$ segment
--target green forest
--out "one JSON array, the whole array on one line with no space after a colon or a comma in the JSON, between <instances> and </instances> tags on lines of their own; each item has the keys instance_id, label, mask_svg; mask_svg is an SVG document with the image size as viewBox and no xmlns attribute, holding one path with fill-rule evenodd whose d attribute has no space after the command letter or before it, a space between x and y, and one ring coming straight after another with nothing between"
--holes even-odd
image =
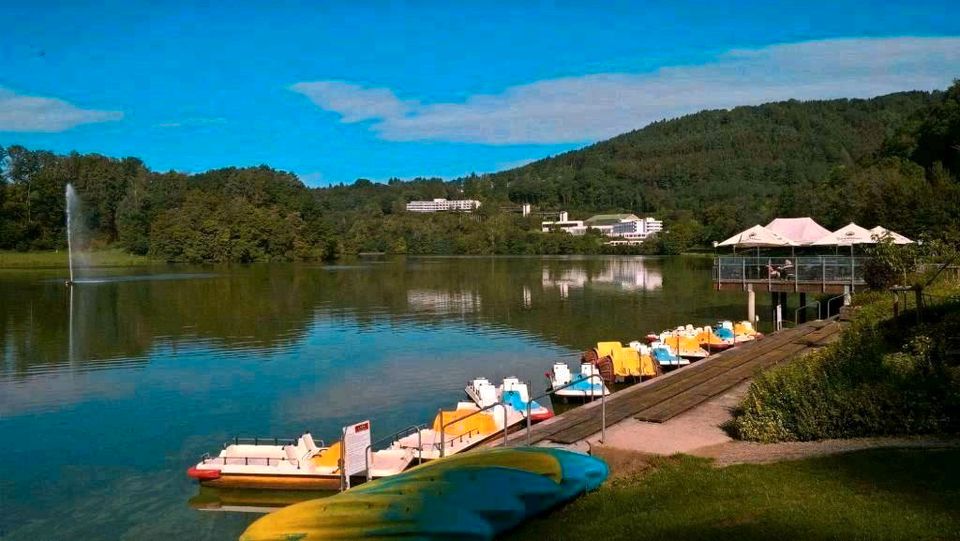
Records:
<instances>
[{"instance_id":1,"label":"green forest","mask_svg":"<svg viewBox=\"0 0 960 541\"><path fill-rule=\"evenodd\" d=\"M416 254L573 254L627 250L671 254L706 246L748 226L776 217L811 216L830 229L854 221L866 227L882 224L909 236L955 237L960 226L960 84L943 91L898 93L875 98L801 102L791 101L699 113L657 123L590 146L507 171L446 181L423 178L376 183L362 178L350 185L308 188L293 174L268 167L227 168L192 174L152 171L139 159L76 154L62 155L15 145L0 149L0 250L47 250L65 247L64 188L72 182L84 202L83 220L92 248L118 246L130 252L175 262L242 262L333 259L341 255L369 251ZM539 216L522 217L509 207L531 202L538 211L568 210L578 218L601 212L630 212L663 218L667 231L638 248L606 247L602 237L539 232ZM474 214L413 214L403 211L406 201L438 197L480 199L484 205Z\"/></svg>"}]
</instances>

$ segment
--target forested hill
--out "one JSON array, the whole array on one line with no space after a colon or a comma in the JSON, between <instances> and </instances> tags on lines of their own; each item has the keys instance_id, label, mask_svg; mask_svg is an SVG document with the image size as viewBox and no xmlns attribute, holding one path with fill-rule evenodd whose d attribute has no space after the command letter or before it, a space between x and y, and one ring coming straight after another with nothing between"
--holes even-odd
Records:
<instances>
[{"instance_id":1,"label":"forested hill","mask_svg":"<svg viewBox=\"0 0 960 541\"><path fill-rule=\"evenodd\" d=\"M527 201L546 207L583 211L616 210L668 215L681 211L708 227L707 237L718 238L742 226L764 223L776 215L789 216L813 214L835 227L854 218L830 208L831 193L844 169L878 158L888 143L917 122L916 115L943 99L943 93L905 92L865 100L791 101L724 110L706 111L648 126L584 148L490 176L494 186L506 187L510 200Z\"/></svg>"},{"instance_id":2,"label":"forested hill","mask_svg":"<svg viewBox=\"0 0 960 541\"><path fill-rule=\"evenodd\" d=\"M361 179L352 184L311 190L292 174L267 167L225 168L192 175L152 171L138 159L76 154L60 155L15 145L0 149L0 249L50 249L65 246L63 186L72 182L85 203L84 222L95 245L119 245L130 251L173 261L257 261L324 258L361 251L421 254L520 254L595 253L612 250L599 236L540 232L537 216L525 218L503 210L510 204L531 202L541 210L568 210L577 215L621 210L664 218L667 231L641 248L647 252L675 253L723 238L744 227L780 216L811 216L832 229L853 220L869 228L880 223L908 235L950 235L960 229L960 81L944 92L907 92L865 100L794 101L700 113L657 123L594 145L508 171L445 182L439 179L392 180L384 185ZM480 199L484 206L473 216L451 214L423 215L404 212L406 201L435 197Z\"/></svg>"}]
</instances>

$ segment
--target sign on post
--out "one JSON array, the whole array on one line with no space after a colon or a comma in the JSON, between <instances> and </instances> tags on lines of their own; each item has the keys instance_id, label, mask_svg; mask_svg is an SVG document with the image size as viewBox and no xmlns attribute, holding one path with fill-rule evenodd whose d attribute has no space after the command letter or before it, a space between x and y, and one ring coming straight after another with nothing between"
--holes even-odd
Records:
<instances>
[{"instance_id":1,"label":"sign on post","mask_svg":"<svg viewBox=\"0 0 960 541\"><path fill-rule=\"evenodd\" d=\"M371 433L370 420L343 427L343 443L342 447L343 459L343 472L346 489L350 487L350 477L364 472L367 467L367 458L366 454L371 444Z\"/></svg>"}]
</instances>

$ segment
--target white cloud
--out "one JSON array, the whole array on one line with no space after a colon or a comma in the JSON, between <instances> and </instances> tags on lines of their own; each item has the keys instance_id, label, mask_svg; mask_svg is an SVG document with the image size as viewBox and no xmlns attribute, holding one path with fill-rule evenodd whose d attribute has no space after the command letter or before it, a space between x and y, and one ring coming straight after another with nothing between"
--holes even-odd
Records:
<instances>
[{"instance_id":1,"label":"white cloud","mask_svg":"<svg viewBox=\"0 0 960 541\"><path fill-rule=\"evenodd\" d=\"M641 127L651 122L708 109L726 108L794 98L802 100L873 96L904 90L929 90L947 87L960 73L960 38L839 39L776 45L754 50L732 50L703 65L666 67L644 74L609 73L545 80L507 88L500 94L470 96L464 102L423 104L400 99L388 88L369 88L338 81L303 82L291 88L310 97L321 108L341 113L343 122L373 120L372 129L383 139L395 141L429 140L491 144L553 143L574 143L598 140Z\"/></svg>"},{"instance_id":2,"label":"white cloud","mask_svg":"<svg viewBox=\"0 0 960 541\"><path fill-rule=\"evenodd\" d=\"M104 122L120 120L123 116L123 112L81 109L65 101L54 98L21 95L0 87L0 131L23 132L58 132L65 131L82 124Z\"/></svg>"},{"instance_id":3,"label":"white cloud","mask_svg":"<svg viewBox=\"0 0 960 541\"><path fill-rule=\"evenodd\" d=\"M390 90L385 88L367 88L357 85L340 81L320 81L318 82L301 82L292 86L291 90L305 95L317 105L326 110L334 111L342 115L342 121L346 123L358 122L362 120L391 118L403 115L416 104L402 101Z\"/></svg>"}]
</instances>

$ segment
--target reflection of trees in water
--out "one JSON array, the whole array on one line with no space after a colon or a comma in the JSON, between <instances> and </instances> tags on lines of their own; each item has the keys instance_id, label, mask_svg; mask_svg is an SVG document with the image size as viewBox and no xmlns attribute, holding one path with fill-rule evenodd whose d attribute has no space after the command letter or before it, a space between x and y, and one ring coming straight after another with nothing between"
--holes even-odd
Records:
<instances>
[{"instance_id":1,"label":"reflection of trees in water","mask_svg":"<svg viewBox=\"0 0 960 541\"><path fill-rule=\"evenodd\" d=\"M73 352L70 356L68 291L61 283L37 281L37 275L26 273L0 280L0 353L4 372L23 372L30 367L64 362L71 357L86 365L120 359L142 359L158 341L175 348L201 340L223 348L273 348L301 341L317 318L375 331L384 324L431 325L454 321L528 333L576 350L602 339L626 339L686 322L699 323L730 314L736 294L711 292L708 260L688 258L647 259L601 258L406 258L363 263L359 268L282 265L265 265L224 269L211 278L81 284L75 288ZM563 298L552 281L574 276L586 276L585 284ZM629 283L656 284L654 288L609 287L626 276Z\"/></svg>"}]
</instances>

